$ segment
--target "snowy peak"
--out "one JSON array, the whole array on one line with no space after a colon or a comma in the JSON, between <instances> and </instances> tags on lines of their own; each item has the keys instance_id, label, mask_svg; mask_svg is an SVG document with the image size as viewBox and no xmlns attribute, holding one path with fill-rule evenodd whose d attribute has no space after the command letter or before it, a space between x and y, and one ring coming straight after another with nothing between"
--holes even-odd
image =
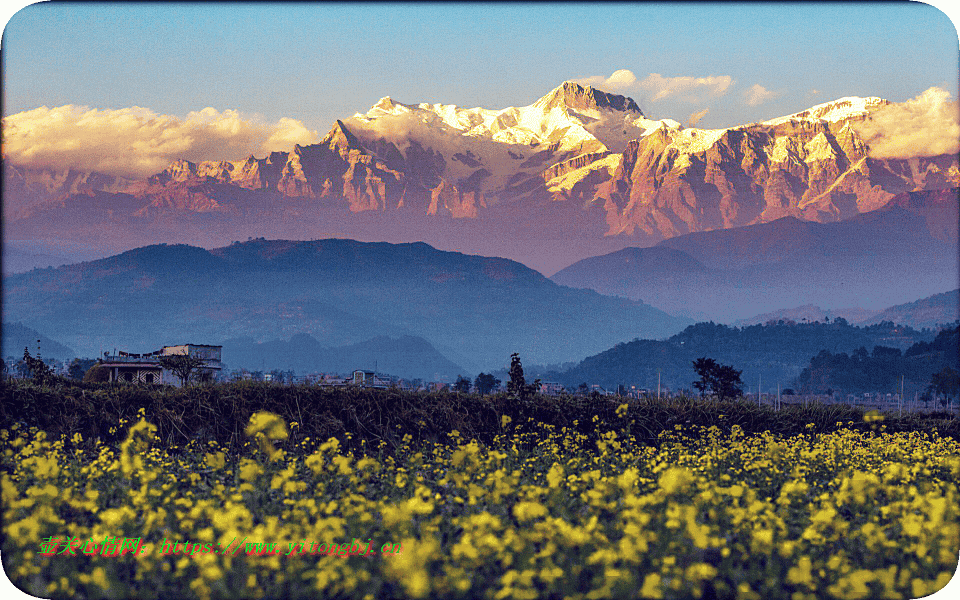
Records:
<instances>
[{"instance_id":1,"label":"snowy peak","mask_svg":"<svg viewBox=\"0 0 960 600\"><path fill-rule=\"evenodd\" d=\"M395 110L398 104L394 102L390 96L385 96L378 101L370 110L379 110L385 112L391 112Z\"/></svg>"},{"instance_id":2,"label":"snowy peak","mask_svg":"<svg viewBox=\"0 0 960 600\"><path fill-rule=\"evenodd\" d=\"M777 125L791 121L824 121L832 123L865 116L890 102L877 97L846 97L814 106L804 111L762 122L761 125Z\"/></svg>"},{"instance_id":3,"label":"snowy peak","mask_svg":"<svg viewBox=\"0 0 960 600\"><path fill-rule=\"evenodd\" d=\"M571 81L566 81L536 102L533 106L547 112L555 108L570 109L580 112L589 111L597 111L601 109L611 109L623 112L633 112L639 117L643 115L639 107L632 98L608 93L596 89L590 86L583 86Z\"/></svg>"}]
</instances>

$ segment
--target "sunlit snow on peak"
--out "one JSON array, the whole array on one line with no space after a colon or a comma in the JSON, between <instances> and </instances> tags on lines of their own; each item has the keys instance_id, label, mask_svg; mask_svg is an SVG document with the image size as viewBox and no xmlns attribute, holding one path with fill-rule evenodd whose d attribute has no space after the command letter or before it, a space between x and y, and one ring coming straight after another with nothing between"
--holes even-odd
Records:
<instances>
[{"instance_id":1,"label":"sunlit snow on peak","mask_svg":"<svg viewBox=\"0 0 960 600\"><path fill-rule=\"evenodd\" d=\"M761 122L762 125L774 126L791 121L817 121L836 122L856 117L864 116L889 102L877 97L846 97L814 106L804 111L790 115Z\"/></svg>"}]
</instances>

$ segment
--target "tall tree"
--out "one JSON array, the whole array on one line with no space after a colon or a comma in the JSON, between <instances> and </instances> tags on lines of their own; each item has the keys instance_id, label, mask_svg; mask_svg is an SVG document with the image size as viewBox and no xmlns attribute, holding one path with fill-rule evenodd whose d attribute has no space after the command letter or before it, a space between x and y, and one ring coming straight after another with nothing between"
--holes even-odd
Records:
<instances>
[{"instance_id":1,"label":"tall tree","mask_svg":"<svg viewBox=\"0 0 960 600\"><path fill-rule=\"evenodd\" d=\"M509 372L510 379L507 390L511 396L520 397L525 397L527 393L527 387L520 358L518 353L511 354L511 364Z\"/></svg>"},{"instance_id":2,"label":"tall tree","mask_svg":"<svg viewBox=\"0 0 960 600\"><path fill-rule=\"evenodd\" d=\"M710 358L702 357L693 361L694 370L695 370L700 379L692 383L693 387L699 392L701 399L707 392L712 390L712 376L718 366L715 360Z\"/></svg>"}]
</instances>

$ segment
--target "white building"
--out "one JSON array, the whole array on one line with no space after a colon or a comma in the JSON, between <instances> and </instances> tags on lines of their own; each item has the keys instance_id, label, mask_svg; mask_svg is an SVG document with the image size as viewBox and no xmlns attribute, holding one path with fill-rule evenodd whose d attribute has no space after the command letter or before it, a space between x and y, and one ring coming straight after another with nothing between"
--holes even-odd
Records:
<instances>
[{"instance_id":1,"label":"white building","mask_svg":"<svg viewBox=\"0 0 960 600\"><path fill-rule=\"evenodd\" d=\"M180 379L171 371L162 367L160 358L167 356L187 355L203 360L203 366L197 369L196 375L218 379L222 368L221 358L222 346L194 344L182 344L174 346L165 346L154 352L139 354L120 351L115 355L105 354L98 366L108 369L110 382L121 382L147 384L165 384L180 385Z\"/></svg>"}]
</instances>

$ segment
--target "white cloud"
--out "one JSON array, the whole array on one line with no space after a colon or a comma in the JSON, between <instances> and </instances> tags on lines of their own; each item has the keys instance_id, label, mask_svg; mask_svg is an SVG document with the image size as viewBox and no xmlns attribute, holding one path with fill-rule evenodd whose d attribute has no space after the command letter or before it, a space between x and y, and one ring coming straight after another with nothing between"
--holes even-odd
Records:
<instances>
[{"instance_id":1,"label":"white cloud","mask_svg":"<svg viewBox=\"0 0 960 600\"><path fill-rule=\"evenodd\" d=\"M709 108L706 108L701 111L694 113L689 116L687 120L687 124L689 127L693 127L709 112Z\"/></svg>"},{"instance_id":2,"label":"white cloud","mask_svg":"<svg viewBox=\"0 0 960 600\"><path fill-rule=\"evenodd\" d=\"M631 92L641 92L649 95L652 102L671 97L694 103L701 103L712 97L723 96L734 83L733 78L725 75L721 76L695 77L688 76L666 77L653 72L640 81L631 70L622 69L616 71L608 77L593 76L576 80L580 83L612 91Z\"/></svg>"},{"instance_id":3,"label":"white cloud","mask_svg":"<svg viewBox=\"0 0 960 600\"><path fill-rule=\"evenodd\" d=\"M582 84L613 91L624 90L633 86L636 82L636 77L630 70L622 69L616 71L608 77L598 76L594 76L581 79L576 81Z\"/></svg>"},{"instance_id":4,"label":"white cloud","mask_svg":"<svg viewBox=\"0 0 960 600\"><path fill-rule=\"evenodd\" d=\"M946 89L931 87L918 96L905 102L887 105L872 113L868 119L854 126L869 147L869 156L876 158L905 158L946 154L956 154L960 149L960 105Z\"/></svg>"},{"instance_id":5,"label":"white cloud","mask_svg":"<svg viewBox=\"0 0 960 600\"><path fill-rule=\"evenodd\" d=\"M767 101L780 95L778 92L771 91L758 84L753 84L744 94L746 101L749 106L757 106Z\"/></svg>"},{"instance_id":6,"label":"white cloud","mask_svg":"<svg viewBox=\"0 0 960 600\"><path fill-rule=\"evenodd\" d=\"M307 129L299 120L284 118L272 124L244 117L234 110L219 111L210 107L191 113L184 119L169 115L161 115L140 106L113 110L67 105L54 108L42 107L3 118L3 159L19 165L41 167L68 167L130 177L143 177L160 171L179 158L196 162L207 160L237 160L251 154L261 155L278 150L290 150L294 145L318 142L319 133Z\"/></svg>"},{"instance_id":7,"label":"white cloud","mask_svg":"<svg viewBox=\"0 0 960 600\"><path fill-rule=\"evenodd\" d=\"M666 98L673 97L685 101L697 103L705 101L709 97L719 97L724 95L733 83L732 77L726 76L692 77L688 76L672 77L665 77L656 73L652 73L636 84L639 88L653 94L651 100L656 101Z\"/></svg>"}]
</instances>

